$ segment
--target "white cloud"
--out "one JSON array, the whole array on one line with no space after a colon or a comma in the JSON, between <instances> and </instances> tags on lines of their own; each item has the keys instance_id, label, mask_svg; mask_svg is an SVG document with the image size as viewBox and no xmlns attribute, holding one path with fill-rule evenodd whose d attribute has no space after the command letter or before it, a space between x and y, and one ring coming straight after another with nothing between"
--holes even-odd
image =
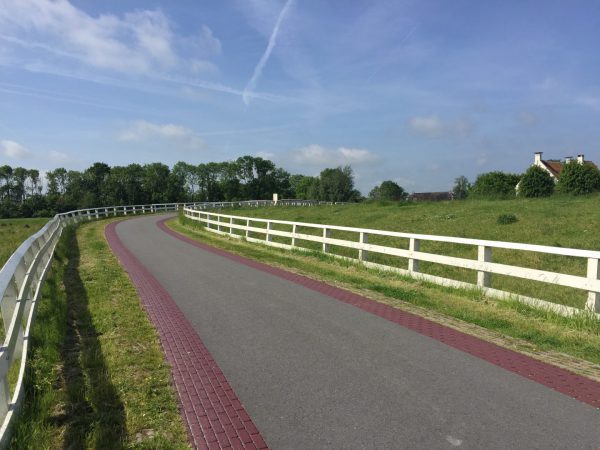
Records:
<instances>
[{"instance_id":1,"label":"white cloud","mask_svg":"<svg viewBox=\"0 0 600 450\"><path fill-rule=\"evenodd\" d=\"M471 122L466 120L448 121L443 121L436 115L432 115L430 116L416 116L410 119L408 123L412 131L422 136L429 137L465 136L471 131L472 127Z\"/></svg>"},{"instance_id":2,"label":"white cloud","mask_svg":"<svg viewBox=\"0 0 600 450\"><path fill-rule=\"evenodd\" d=\"M219 71L218 67L213 63L207 60L203 60L195 59L190 62L190 67L192 71L196 74L203 74L210 75L218 73Z\"/></svg>"},{"instance_id":3,"label":"white cloud","mask_svg":"<svg viewBox=\"0 0 600 450\"><path fill-rule=\"evenodd\" d=\"M158 138L178 142L190 149L200 149L205 147L204 143L193 130L176 124L156 124L142 120L136 122L129 128L122 131L119 135L119 141L140 142Z\"/></svg>"},{"instance_id":4,"label":"white cloud","mask_svg":"<svg viewBox=\"0 0 600 450\"><path fill-rule=\"evenodd\" d=\"M120 16L109 14L105 14L94 17L79 9L66 0L55 1L45 0L3 0L0 10L0 27L3 39L17 48L24 46L38 53L39 59L56 62L57 58L71 61L76 60L86 66L98 69L106 69L124 73L143 74L149 72L163 71L183 66L188 66L191 55L182 56L183 51L189 53L191 47L186 44L185 39L175 34L168 18L161 10L136 10ZM202 25L199 38L195 39L194 52L204 55L209 55L221 52L221 45L208 26Z\"/></svg>"},{"instance_id":5,"label":"white cloud","mask_svg":"<svg viewBox=\"0 0 600 450\"><path fill-rule=\"evenodd\" d=\"M202 49L203 49L208 53L221 54L222 50L222 45L219 39L215 37L211 29L207 25L202 25L200 35L198 39L198 43Z\"/></svg>"},{"instance_id":6,"label":"white cloud","mask_svg":"<svg viewBox=\"0 0 600 450\"><path fill-rule=\"evenodd\" d=\"M6 140L2 140L0 143L0 149L3 155L9 158L18 160L23 159L29 158L33 156L33 152L32 152L20 144L14 141Z\"/></svg>"},{"instance_id":7,"label":"white cloud","mask_svg":"<svg viewBox=\"0 0 600 450\"><path fill-rule=\"evenodd\" d=\"M255 156L259 157L264 159L271 160L277 156L273 153L260 151L255 153Z\"/></svg>"},{"instance_id":8,"label":"white cloud","mask_svg":"<svg viewBox=\"0 0 600 450\"><path fill-rule=\"evenodd\" d=\"M342 147L335 149L328 149L316 144L313 144L291 152L291 159L296 163L300 165L315 166L333 165L337 166L346 164L359 165L369 164L378 160L378 156L368 150Z\"/></svg>"},{"instance_id":9,"label":"white cloud","mask_svg":"<svg viewBox=\"0 0 600 450\"><path fill-rule=\"evenodd\" d=\"M575 102L580 105L586 106L596 110L600 109L600 97L588 96L584 96L576 98Z\"/></svg>"},{"instance_id":10,"label":"white cloud","mask_svg":"<svg viewBox=\"0 0 600 450\"><path fill-rule=\"evenodd\" d=\"M54 150L49 152L48 158L49 160L54 162L61 163L65 162L72 161L71 157L65 153L59 152Z\"/></svg>"},{"instance_id":11,"label":"white cloud","mask_svg":"<svg viewBox=\"0 0 600 450\"><path fill-rule=\"evenodd\" d=\"M0 140L0 154L17 161L28 160L34 160L38 162L51 163L56 163L73 162L78 160L67 154L53 150L46 152L41 152L33 151L14 141L8 140Z\"/></svg>"}]
</instances>

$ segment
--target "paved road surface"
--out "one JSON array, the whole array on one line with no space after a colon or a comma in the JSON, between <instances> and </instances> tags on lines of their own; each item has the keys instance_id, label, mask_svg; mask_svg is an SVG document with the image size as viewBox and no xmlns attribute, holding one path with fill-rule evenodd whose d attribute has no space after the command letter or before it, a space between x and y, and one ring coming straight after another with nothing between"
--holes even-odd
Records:
<instances>
[{"instance_id":1,"label":"paved road surface","mask_svg":"<svg viewBox=\"0 0 600 450\"><path fill-rule=\"evenodd\" d=\"M115 228L121 240L158 280L182 310L214 357L271 449L438 448L532 449L569 448L600 448L600 411L592 407L432 339L304 287L192 246L161 231L155 223L162 217L152 216L126 220Z\"/></svg>"}]
</instances>

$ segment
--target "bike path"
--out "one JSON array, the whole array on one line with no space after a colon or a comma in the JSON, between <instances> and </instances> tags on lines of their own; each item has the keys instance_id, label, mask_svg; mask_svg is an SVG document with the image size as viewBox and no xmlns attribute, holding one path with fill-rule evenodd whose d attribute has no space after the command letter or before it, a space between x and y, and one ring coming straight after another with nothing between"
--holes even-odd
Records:
<instances>
[{"instance_id":1,"label":"bike path","mask_svg":"<svg viewBox=\"0 0 600 450\"><path fill-rule=\"evenodd\" d=\"M161 230L157 225L162 217L150 216L123 221L116 226L116 232L122 243L148 270L174 301L212 356L270 448L503 448L600 448L600 413L597 409L444 343L306 287L215 253L196 247Z\"/></svg>"}]
</instances>

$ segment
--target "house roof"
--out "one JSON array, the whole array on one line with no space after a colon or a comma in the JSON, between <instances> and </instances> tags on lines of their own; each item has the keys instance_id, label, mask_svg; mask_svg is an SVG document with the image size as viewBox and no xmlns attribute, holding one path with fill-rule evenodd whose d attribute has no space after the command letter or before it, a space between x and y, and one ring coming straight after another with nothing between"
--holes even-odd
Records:
<instances>
[{"instance_id":1,"label":"house roof","mask_svg":"<svg viewBox=\"0 0 600 450\"><path fill-rule=\"evenodd\" d=\"M453 196L452 192L423 192L421 193L412 193L409 197L410 200L426 200L430 201L451 200Z\"/></svg>"},{"instance_id":2,"label":"house roof","mask_svg":"<svg viewBox=\"0 0 600 450\"><path fill-rule=\"evenodd\" d=\"M547 169L551 171L554 176L559 177L564 165L564 163L560 161L554 160L543 160L541 161Z\"/></svg>"}]
</instances>

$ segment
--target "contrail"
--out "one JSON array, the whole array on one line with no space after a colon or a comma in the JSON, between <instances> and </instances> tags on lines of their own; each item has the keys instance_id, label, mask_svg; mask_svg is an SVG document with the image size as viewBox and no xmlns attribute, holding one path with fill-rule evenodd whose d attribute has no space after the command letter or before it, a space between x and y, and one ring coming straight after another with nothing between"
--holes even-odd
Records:
<instances>
[{"instance_id":1,"label":"contrail","mask_svg":"<svg viewBox=\"0 0 600 450\"><path fill-rule=\"evenodd\" d=\"M244 89L242 97L245 104L249 104L250 97L267 62L276 43L277 34L278 34L281 23L287 12L294 0L287 0L280 13L271 35L266 49L254 70L253 76L249 81Z\"/></svg>"}]
</instances>

